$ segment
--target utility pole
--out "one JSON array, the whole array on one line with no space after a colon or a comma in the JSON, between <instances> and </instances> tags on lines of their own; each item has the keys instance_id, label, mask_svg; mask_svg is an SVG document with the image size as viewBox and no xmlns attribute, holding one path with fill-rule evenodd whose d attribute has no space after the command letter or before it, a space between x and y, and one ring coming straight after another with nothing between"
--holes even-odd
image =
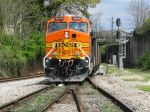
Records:
<instances>
[{"instance_id":1,"label":"utility pole","mask_svg":"<svg viewBox=\"0 0 150 112\"><path fill-rule=\"evenodd\" d=\"M121 22L120 18L117 18L116 20L116 24L118 27L117 36L119 47L118 55L119 59L119 68L122 72L123 70L123 59L126 58L126 38L122 38L121 33L121 28L120 30Z\"/></svg>"},{"instance_id":2,"label":"utility pole","mask_svg":"<svg viewBox=\"0 0 150 112\"><path fill-rule=\"evenodd\" d=\"M114 17L112 15L111 20L111 41L110 52L111 50L110 59L110 63L113 64L113 43L112 45L113 41L113 36L114 24Z\"/></svg>"},{"instance_id":3,"label":"utility pole","mask_svg":"<svg viewBox=\"0 0 150 112\"><path fill-rule=\"evenodd\" d=\"M113 33L113 28L114 30L113 26L114 22L114 17L111 18L111 22L112 28L111 26L112 30L112 35Z\"/></svg>"},{"instance_id":4,"label":"utility pole","mask_svg":"<svg viewBox=\"0 0 150 112\"><path fill-rule=\"evenodd\" d=\"M112 15L111 20L111 36L112 34L111 39L111 43L113 39L113 34L114 26L113 28L114 22L114 17Z\"/></svg>"}]
</instances>

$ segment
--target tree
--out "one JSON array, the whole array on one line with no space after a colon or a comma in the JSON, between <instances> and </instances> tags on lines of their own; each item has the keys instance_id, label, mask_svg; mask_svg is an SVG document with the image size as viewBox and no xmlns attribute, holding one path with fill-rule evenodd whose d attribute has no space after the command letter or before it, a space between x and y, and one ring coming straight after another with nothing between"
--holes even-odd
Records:
<instances>
[{"instance_id":1,"label":"tree","mask_svg":"<svg viewBox=\"0 0 150 112\"><path fill-rule=\"evenodd\" d=\"M80 16L84 16L89 17L89 14L87 10L90 4L96 4L100 2L100 0L51 0L49 4L49 5L46 6L46 12L49 18L50 16L50 18L56 16L60 15L59 16L67 14L71 14Z\"/></svg>"},{"instance_id":2,"label":"tree","mask_svg":"<svg viewBox=\"0 0 150 112\"><path fill-rule=\"evenodd\" d=\"M0 7L0 32L2 32L2 26L3 28L2 20L2 16L1 5Z\"/></svg>"},{"instance_id":3,"label":"tree","mask_svg":"<svg viewBox=\"0 0 150 112\"><path fill-rule=\"evenodd\" d=\"M149 18L145 21L144 28L145 32L150 34L150 18Z\"/></svg>"},{"instance_id":4,"label":"tree","mask_svg":"<svg viewBox=\"0 0 150 112\"><path fill-rule=\"evenodd\" d=\"M135 25L136 29L142 28L147 17L148 18L150 16L149 12L149 8L148 1L144 0L132 0L129 4L129 11L134 20Z\"/></svg>"},{"instance_id":5,"label":"tree","mask_svg":"<svg viewBox=\"0 0 150 112\"><path fill-rule=\"evenodd\" d=\"M1 0L0 3L0 26L3 26L3 33L11 35L18 35L21 37L25 37L30 34L34 31L43 31L45 28L45 23L47 20L48 19L55 16L61 16L67 14L73 14L79 16L84 16L89 17L89 13L88 13L87 9L89 6L89 4L96 4L101 1L100 0ZM48 1L48 4L46 5L43 4L45 3L43 2Z\"/></svg>"},{"instance_id":6,"label":"tree","mask_svg":"<svg viewBox=\"0 0 150 112\"><path fill-rule=\"evenodd\" d=\"M45 14L43 13L44 11L43 6L43 2L42 2L39 0L25 0L24 2L23 0L24 12L24 16L22 18L22 23L24 27L23 28L24 32L25 30L30 33L34 31L38 31L42 32L43 31L45 27L45 22L43 21L47 21L45 19Z\"/></svg>"},{"instance_id":7,"label":"tree","mask_svg":"<svg viewBox=\"0 0 150 112\"><path fill-rule=\"evenodd\" d=\"M3 27L3 33L8 34L15 34L15 29L16 31L17 26L21 21L22 11L23 9L22 4L22 0L1 0L0 3L1 15L2 21L1 23Z\"/></svg>"},{"instance_id":8,"label":"tree","mask_svg":"<svg viewBox=\"0 0 150 112\"><path fill-rule=\"evenodd\" d=\"M90 8L92 8L96 7L96 3L97 4L101 1L99 0L86 0Z\"/></svg>"},{"instance_id":9,"label":"tree","mask_svg":"<svg viewBox=\"0 0 150 112\"><path fill-rule=\"evenodd\" d=\"M3 26L3 31L1 31L5 34L10 35L24 36L24 37L31 33L31 32L36 30L40 31L45 28L43 21L46 21L42 19L44 18L44 16L41 5L44 5L42 4L41 4L40 0L1 0L0 3L0 26Z\"/></svg>"},{"instance_id":10,"label":"tree","mask_svg":"<svg viewBox=\"0 0 150 112\"><path fill-rule=\"evenodd\" d=\"M35 59L39 60L38 61L42 60L44 52L45 47L44 34L43 32L45 27L46 19L50 19L50 17L67 13L72 14L76 14L80 13L86 16L88 16L87 7L89 7L89 4L97 3L101 0L47 0L50 1L48 5L43 5L46 0L0 0L0 29L3 29L0 31L0 77L5 75L6 76L10 75L10 76L22 74L22 70L31 64L31 69ZM3 34L1 34L2 31Z\"/></svg>"},{"instance_id":11,"label":"tree","mask_svg":"<svg viewBox=\"0 0 150 112\"><path fill-rule=\"evenodd\" d=\"M99 37L97 38L102 37L101 35L103 31L102 22L101 21L102 13L98 13L100 14L92 15L90 18L92 22L92 26L94 31L94 37Z\"/></svg>"}]
</instances>

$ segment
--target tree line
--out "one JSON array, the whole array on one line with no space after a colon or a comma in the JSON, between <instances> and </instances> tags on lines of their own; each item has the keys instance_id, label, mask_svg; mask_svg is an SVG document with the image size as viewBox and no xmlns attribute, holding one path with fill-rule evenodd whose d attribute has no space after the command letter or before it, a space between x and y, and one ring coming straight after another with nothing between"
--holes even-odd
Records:
<instances>
[{"instance_id":1,"label":"tree line","mask_svg":"<svg viewBox=\"0 0 150 112\"><path fill-rule=\"evenodd\" d=\"M40 61L42 66L42 59L44 55L45 43L44 42L46 24L47 20L55 16L61 16L66 14L70 14L84 16L88 18L90 16L87 9L92 6L92 7L96 5L96 4L100 2L100 0L0 0L0 77L14 77L19 76L23 74L22 72L24 68L28 66L32 66L35 60L36 60Z\"/></svg>"},{"instance_id":2,"label":"tree line","mask_svg":"<svg viewBox=\"0 0 150 112\"><path fill-rule=\"evenodd\" d=\"M140 32L141 30L141 33L150 33L150 1L148 0L132 0L129 5L129 11L132 17L135 24L135 30Z\"/></svg>"},{"instance_id":3,"label":"tree line","mask_svg":"<svg viewBox=\"0 0 150 112\"><path fill-rule=\"evenodd\" d=\"M0 26L1 32L8 34L12 34L12 33L16 35L24 35L31 34L32 31L36 30L41 31L45 30L45 24L46 20L55 16L59 16L67 14L81 15L84 16L89 17L89 14L87 10L90 5L99 3L101 1L99 0L1 0L0 3Z\"/></svg>"},{"instance_id":4,"label":"tree line","mask_svg":"<svg viewBox=\"0 0 150 112\"><path fill-rule=\"evenodd\" d=\"M129 11L132 17L135 24L135 28L134 35L136 39L136 35L137 36L141 38L149 38L150 36L150 1L148 0L132 0L129 5ZM138 66L142 68L144 70L150 69L150 53L149 49L147 52L145 49L145 54L144 52L140 58L139 56L138 62ZM140 45L143 46L145 45Z\"/></svg>"}]
</instances>

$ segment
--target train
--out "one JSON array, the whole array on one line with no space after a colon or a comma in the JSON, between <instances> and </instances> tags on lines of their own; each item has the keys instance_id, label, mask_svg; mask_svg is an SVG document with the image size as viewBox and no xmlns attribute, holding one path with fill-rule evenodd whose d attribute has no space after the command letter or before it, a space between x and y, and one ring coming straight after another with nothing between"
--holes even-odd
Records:
<instances>
[{"instance_id":1,"label":"train","mask_svg":"<svg viewBox=\"0 0 150 112\"><path fill-rule=\"evenodd\" d=\"M91 24L90 20L84 17L70 15L66 15L64 16L58 16L51 18L53 19L48 20L46 27L45 45L45 56L43 59L43 64L45 73L45 77L51 82L82 82L86 77L87 79L88 75L92 73L94 66L94 62L92 56L92 49L93 51L92 45L92 41Z\"/></svg>"}]
</instances>

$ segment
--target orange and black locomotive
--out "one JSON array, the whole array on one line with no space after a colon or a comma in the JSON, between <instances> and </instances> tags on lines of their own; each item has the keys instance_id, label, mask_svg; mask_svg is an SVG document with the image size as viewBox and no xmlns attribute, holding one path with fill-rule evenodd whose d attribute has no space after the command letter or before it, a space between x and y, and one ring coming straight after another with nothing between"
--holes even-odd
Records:
<instances>
[{"instance_id":1,"label":"orange and black locomotive","mask_svg":"<svg viewBox=\"0 0 150 112\"><path fill-rule=\"evenodd\" d=\"M47 23L46 40L45 39L46 44L46 48L45 50L46 54L43 60L43 64L45 71L45 76L52 82L78 82L82 81L90 74L92 69L91 58L91 46L90 27L90 22L87 18L83 17L72 16L68 15L70 16L55 17L49 20Z\"/></svg>"}]
</instances>

